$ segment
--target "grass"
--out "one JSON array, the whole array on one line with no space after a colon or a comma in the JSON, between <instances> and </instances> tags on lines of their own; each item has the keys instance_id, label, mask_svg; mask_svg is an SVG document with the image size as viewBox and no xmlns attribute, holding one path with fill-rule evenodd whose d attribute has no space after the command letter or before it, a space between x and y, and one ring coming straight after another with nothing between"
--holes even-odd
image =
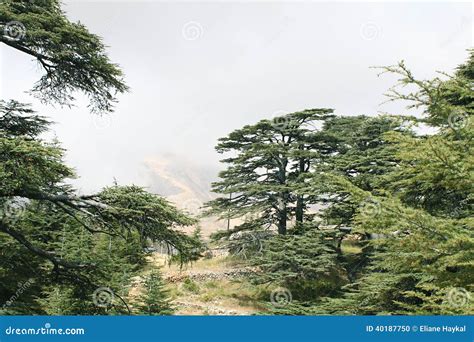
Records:
<instances>
[{"instance_id":1,"label":"grass","mask_svg":"<svg viewBox=\"0 0 474 342\"><path fill-rule=\"evenodd\" d=\"M234 309L238 307L252 308L258 311L265 309L264 301L262 301L262 293L266 292L260 287L252 284L246 280L233 281L229 280L219 280L205 283L200 288L199 299L204 302L218 302L224 305L230 309Z\"/></svg>"},{"instance_id":2,"label":"grass","mask_svg":"<svg viewBox=\"0 0 474 342\"><path fill-rule=\"evenodd\" d=\"M200 293L201 292L201 288L200 287L196 282L189 278L186 278L182 285L182 288L186 291L196 294Z\"/></svg>"},{"instance_id":3,"label":"grass","mask_svg":"<svg viewBox=\"0 0 474 342\"><path fill-rule=\"evenodd\" d=\"M245 280L234 281L225 279L220 280L202 281L194 281L188 278L178 286L174 285L169 287L169 292L174 299L182 299L186 301L196 301L206 303L218 303L229 310L234 310L239 307L244 307L251 311L260 311L265 309L265 303L264 298L269 297L265 295L268 291Z\"/></svg>"},{"instance_id":4,"label":"grass","mask_svg":"<svg viewBox=\"0 0 474 342\"><path fill-rule=\"evenodd\" d=\"M232 268L240 267L246 265L242 261L236 258L230 257L216 257L218 258L204 259L200 259L194 262L187 265L183 265L180 269L180 265L176 264L172 264L170 267L170 271L178 271L182 270L184 271L188 270L211 271L220 271Z\"/></svg>"},{"instance_id":5,"label":"grass","mask_svg":"<svg viewBox=\"0 0 474 342\"><path fill-rule=\"evenodd\" d=\"M186 278L181 281L170 283L166 286L173 300L180 302L194 304L202 307L202 309L190 308L180 314L212 314L211 309L217 307L230 312L235 312L245 314L250 314L264 311L269 297L263 294L267 291L260 287L250 283L247 279L222 279L204 280L200 281L189 278ZM241 260L229 257L222 257L224 258L201 259L180 269L179 265L164 266L162 270L164 274L175 274L188 271L195 273L212 271L215 272L222 272L228 270L245 266Z\"/></svg>"},{"instance_id":6,"label":"grass","mask_svg":"<svg viewBox=\"0 0 474 342\"><path fill-rule=\"evenodd\" d=\"M356 241L347 240L343 240L342 244L341 245L341 249L344 255L345 254L358 254L362 252L362 250L360 246Z\"/></svg>"},{"instance_id":7,"label":"grass","mask_svg":"<svg viewBox=\"0 0 474 342\"><path fill-rule=\"evenodd\" d=\"M248 278L231 279L225 278L197 280L192 278L192 274L211 272L219 273L247 266L246 261L238 258L228 256L207 259L203 258L188 265L168 264L166 258L160 255L154 254L147 258L149 262L145 274L156 268L160 268L165 278L169 276L173 277L181 275L176 281L168 283L166 287L171 297L172 301L176 301L179 308L177 314L196 315L203 315L216 314L216 310L238 314L256 314L268 311L271 290L268 286L252 284ZM351 240L342 240L341 250L349 264L357 263L362 252L359 241Z\"/></svg>"}]
</instances>

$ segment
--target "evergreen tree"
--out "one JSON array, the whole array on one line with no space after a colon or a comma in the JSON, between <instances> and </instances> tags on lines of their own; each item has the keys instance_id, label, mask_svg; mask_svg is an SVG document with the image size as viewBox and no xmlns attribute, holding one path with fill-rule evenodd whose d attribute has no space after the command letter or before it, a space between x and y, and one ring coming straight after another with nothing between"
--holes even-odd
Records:
<instances>
[{"instance_id":1,"label":"evergreen tree","mask_svg":"<svg viewBox=\"0 0 474 342\"><path fill-rule=\"evenodd\" d=\"M303 197L295 192L294 187L301 174L308 172L313 155L310 145L312 141L311 136L317 123L333 115L331 109L312 109L293 113L270 120L262 120L254 125L249 125L233 132L226 137L221 139L216 149L219 153L228 153L232 156L221 161L229 166L219 174L221 180L213 184L213 191L226 196L209 202L210 214L219 214L222 218L241 217L253 213L258 213L265 226L277 225L279 234L286 235L288 219L296 212L299 221L302 221L302 212L305 206ZM228 194L234 194L231 198Z\"/></svg>"},{"instance_id":2,"label":"evergreen tree","mask_svg":"<svg viewBox=\"0 0 474 342\"><path fill-rule=\"evenodd\" d=\"M384 70L400 74L402 85L413 85L419 87L419 91L405 94L394 88L389 93L390 98L414 101L411 107L425 108L425 117L421 121L437 128L437 133L425 136L403 136L394 131L385 136L398 148L394 156L400 160L400 166L388 175L385 192L373 197L379 205L379 211L376 215L360 208L354 217L355 229L362 233L377 233L381 238L370 242L373 251L369 266L354 284L347 288L347 294L342 299L327 299L327 303L319 307L319 312L328 313L378 314L387 313L410 314L468 314L474 312L471 297L473 279L473 201L473 135L472 122L473 109L472 72L473 58L472 53L468 62L460 67L454 77L424 81L417 80L403 63ZM361 201L372 194L337 176L334 183L347 192L354 201Z\"/></svg>"},{"instance_id":3,"label":"evergreen tree","mask_svg":"<svg viewBox=\"0 0 474 342\"><path fill-rule=\"evenodd\" d=\"M252 278L256 284L269 284L281 286L291 291L293 299L311 301L337 291L340 286L347 282L341 260L339 259L340 253L335 242L337 239L336 235L341 233L335 231L323 231L314 227L301 234L291 234L284 236L279 235L264 241L261 255L256 257L252 261L253 265L258 266L259 272Z\"/></svg>"},{"instance_id":4,"label":"evergreen tree","mask_svg":"<svg viewBox=\"0 0 474 342\"><path fill-rule=\"evenodd\" d=\"M174 311L170 301L169 295L166 289L160 272L156 270L146 276L143 287L144 287L144 291L140 298L141 304L139 308L139 313L149 315L171 315Z\"/></svg>"},{"instance_id":5,"label":"evergreen tree","mask_svg":"<svg viewBox=\"0 0 474 342\"><path fill-rule=\"evenodd\" d=\"M0 42L35 59L45 73L34 86L31 92L45 102L69 106L74 99L73 92L78 91L86 95L90 101L90 109L94 112L109 112L113 110L116 94L124 92L128 89L123 80L122 72L115 64L111 63L105 51L105 47L100 37L90 33L83 24L70 22L61 9L59 0L7 0L0 3L0 33Z\"/></svg>"},{"instance_id":6,"label":"evergreen tree","mask_svg":"<svg viewBox=\"0 0 474 342\"><path fill-rule=\"evenodd\" d=\"M57 142L44 141L40 136L50 128L47 119L34 113L29 106L13 101L0 101L0 302L9 304L1 310L8 314L18 313L39 314L83 314L126 313L130 311L126 302L126 291L121 291L132 275L143 267L144 261L143 247L150 241L162 241L173 246L185 261L195 241L175 228L196 223L164 199L137 186L113 186L91 195L81 195L67 182L76 175L63 161L64 151ZM81 92L89 98L91 111L101 113L112 111L116 94L127 90L120 69L108 59L101 39L87 30L82 24L69 22L57 0L36 0L2 1L0 8L1 43L35 58L45 73L31 90L45 103L71 106L74 92ZM102 287L106 288L112 300L106 306L94 304L93 293ZM18 297L18 280L28 285Z\"/></svg>"},{"instance_id":7,"label":"evergreen tree","mask_svg":"<svg viewBox=\"0 0 474 342\"><path fill-rule=\"evenodd\" d=\"M297 226L294 232L299 239L287 241L277 238L266 243L261 257L254 260L261 270L255 279L280 284L292 289L296 300L283 307L272 308L271 313L286 314L468 314L473 312L472 294L473 256L473 169L472 108L473 88L472 72L473 58L472 53L469 61L458 68L454 77L424 81L416 80L403 63L397 66L384 69L401 75L401 84L419 86L419 92L404 94L393 88L389 94L390 98L414 101L412 107L425 108L425 118L383 116L378 118L346 117L326 120L320 134L326 154L320 152L322 162L314 163L310 175L300 185L299 192L308 194L314 203L327 203L326 217L331 223L351 225L351 237L359 236L362 252L352 260L339 249L323 250L341 237L332 236L318 241L311 238L312 229L299 234ZM317 274L317 269L329 265L343 267L345 276L332 282L335 290L315 299L314 292L305 293L300 287L308 283L306 274ZM420 123L428 124L438 129L436 134L422 136L416 134L409 128ZM329 250L339 258L327 259ZM311 251L320 251L310 258L305 258ZM320 234L330 230L321 229Z\"/></svg>"},{"instance_id":8,"label":"evergreen tree","mask_svg":"<svg viewBox=\"0 0 474 342\"><path fill-rule=\"evenodd\" d=\"M80 197L66 181L75 175L63 162L63 152L58 143L48 143L38 136L48 128L47 120L37 115L27 106L14 102L1 102L0 107L0 217L0 241L2 258L0 296L2 303L9 301L19 289L15 279L26 281L33 279L35 285L25 290L23 295L8 306L8 313L48 313L60 311L65 314L106 313L125 313L129 311L125 300L117 291L122 288L119 278L124 274L143 264L143 249L148 240L165 242L176 247L184 261L193 248L194 240L174 228L194 224L195 220L186 216L164 199L135 186L115 186L106 188L95 194ZM91 297L96 289L103 286L110 288L117 300L111 307L101 308L94 304ZM56 290L58 286L63 290L59 297ZM53 306L61 302L60 308Z\"/></svg>"}]
</instances>

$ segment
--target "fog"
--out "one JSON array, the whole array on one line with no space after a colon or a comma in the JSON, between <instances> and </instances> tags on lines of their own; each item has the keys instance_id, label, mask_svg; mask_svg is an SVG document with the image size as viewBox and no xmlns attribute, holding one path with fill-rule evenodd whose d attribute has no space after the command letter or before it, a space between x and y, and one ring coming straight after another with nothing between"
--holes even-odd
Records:
<instances>
[{"instance_id":1,"label":"fog","mask_svg":"<svg viewBox=\"0 0 474 342\"><path fill-rule=\"evenodd\" d=\"M154 181L147 160L180 161L180 166L198 172L212 173L219 168L219 156L214 150L217 139L242 126L279 113L319 107L335 108L337 114L350 115L364 114L375 115L379 112L404 113L404 103L380 105L384 100L383 93L397 81L393 76L377 76L378 71L369 67L394 64L403 59L417 77L424 78L434 77L436 69L450 72L467 58L466 49L472 46L472 5L468 3L330 3L316 2L179 2L94 2L66 1L64 8L70 18L81 22L105 40L111 59L123 69L130 92L119 97L115 112L109 116L97 117L87 112L87 102L79 94L74 108L63 108L43 105L25 93L41 75L41 69L27 56L5 46L0 46L1 70L1 99L14 99L33 104L34 109L55 121L53 128L55 135L67 150L66 160L81 176L73 182L84 192L94 191L114 181L150 186ZM215 177L206 173L205 179Z\"/></svg>"}]
</instances>

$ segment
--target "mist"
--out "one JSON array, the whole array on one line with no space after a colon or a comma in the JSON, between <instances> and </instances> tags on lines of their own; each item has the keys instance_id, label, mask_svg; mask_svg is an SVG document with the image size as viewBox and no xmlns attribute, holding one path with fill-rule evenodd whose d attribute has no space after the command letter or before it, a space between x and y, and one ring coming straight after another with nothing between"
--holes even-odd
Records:
<instances>
[{"instance_id":1,"label":"mist","mask_svg":"<svg viewBox=\"0 0 474 342\"><path fill-rule=\"evenodd\" d=\"M24 54L2 45L0 51L2 80L0 97L31 103L36 111L54 121L53 134L65 147L67 163L75 168L80 177L73 182L81 192L96 191L116 180L119 184L134 183L171 197L175 190L152 165L176 164L188 174L188 183L198 187L201 199L206 201L210 182L217 177L220 156L213 150L217 139L242 126L280 113L319 107L333 108L341 115L376 115L381 112L404 113L404 103L381 104L385 99L382 94L397 81L391 76L377 76L378 71L371 66L392 65L403 59L418 78L434 77L433 69L451 71L468 57L466 49L472 45L472 7L470 3L387 3L261 2L197 2L189 3L157 2L96 2L66 1L64 8L70 19L84 23L91 31L103 38L111 59L123 69L131 92L119 97L115 113L100 118L89 113L86 100L78 94L75 108L44 106L25 92L40 77L42 70Z\"/></svg>"}]
</instances>

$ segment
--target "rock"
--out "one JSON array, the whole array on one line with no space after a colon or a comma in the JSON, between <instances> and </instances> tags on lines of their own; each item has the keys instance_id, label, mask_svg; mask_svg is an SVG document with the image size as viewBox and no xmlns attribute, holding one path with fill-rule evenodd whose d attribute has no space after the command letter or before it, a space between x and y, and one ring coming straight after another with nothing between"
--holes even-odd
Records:
<instances>
[{"instance_id":1,"label":"rock","mask_svg":"<svg viewBox=\"0 0 474 342\"><path fill-rule=\"evenodd\" d=\"M165 280L172 283L184 281L186 278L196 281L216 280L227 279L231 279L248 276L256 272L256 268L246 267L248 268L243 268L224 271L219 272L215 271L207 271L195 272L191 271L174 274L167 276Z\"/></svg>"}]
</instances>

